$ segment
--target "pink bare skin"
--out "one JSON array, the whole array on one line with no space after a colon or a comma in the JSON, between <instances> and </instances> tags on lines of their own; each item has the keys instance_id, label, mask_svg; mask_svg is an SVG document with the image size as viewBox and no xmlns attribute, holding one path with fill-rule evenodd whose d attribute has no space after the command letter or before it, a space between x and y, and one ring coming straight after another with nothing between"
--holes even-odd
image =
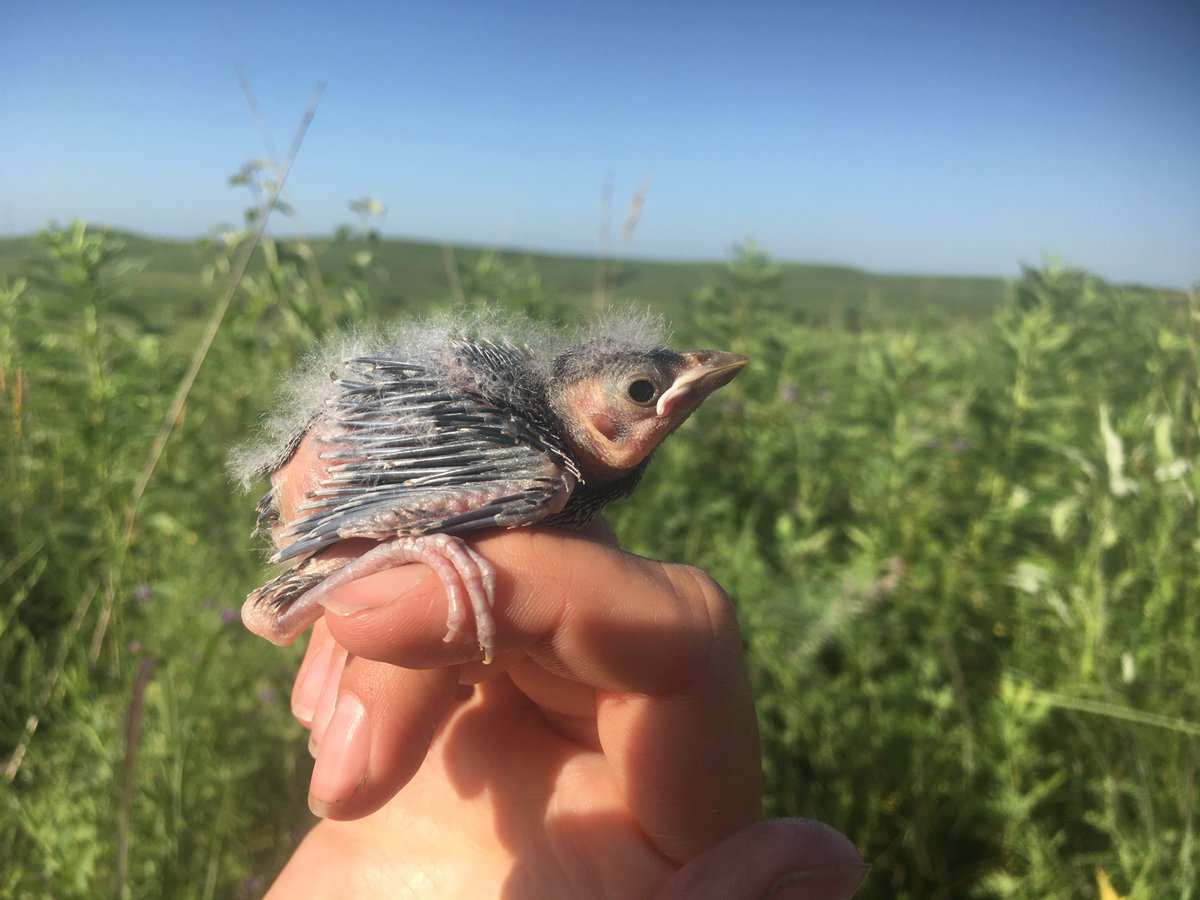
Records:
<instances>
[{"instance_id":1,"label":"pink bare skin","mask_svg":"<svg viewBox=\"0 0 1200 900\"><path fill-rule=\"evenodd\" d=\"M841 898L851 896L868 870L850 842L829 827L805 820L762 820L759 738L734 609L719 585L698 569L640 558L617 549L608 528L601 522L586 537L547 529L516 529L471 541L497 570L497 657L486 667L471 628L446 643L446 599L441 583L426 566L412 563L343 585L326 598L293 689L292 710L309 731L315 759L309 805L324 819L305 837L267 897L588 898ZM302 455L279 478L284 519L295 507L316 461ZM363 542L345 542L332 553L362 553Z\"/></svg>"}]
</instances>

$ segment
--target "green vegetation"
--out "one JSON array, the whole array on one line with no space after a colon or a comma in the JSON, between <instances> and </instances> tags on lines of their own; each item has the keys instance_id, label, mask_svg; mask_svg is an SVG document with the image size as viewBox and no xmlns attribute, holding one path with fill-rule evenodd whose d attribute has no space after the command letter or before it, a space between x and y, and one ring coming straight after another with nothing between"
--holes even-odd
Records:
<instances>
[{"instance_id":1,"label":"green vegetation","mask_svg":"<svg viewBox=\"0 0 1200 900\"><path fill-rule=\"evenodd\" d=\"M1101 897L1196 897L1200 874L1196 778L1200 762L1200 528L1197 523L1200 311L1189 298L1110 286L1078 270L1028 270L1019 281L882 277L843 269L776 265L750 245L726 267L625 261L611 266L610 296L635 297L668 313L680 339L747 352L754 364L665 446L638 495L610 512L626 546L642 554L697 563L712 572L738 601L759 702L771 813L815 816L847 832L875 867L861 897ZM238 291L157 460L152 449L246 234L206 244L172 244L73 228L0 245L0 591L0 896L256 896L307 826L305 733L291 722L286 700L297 655L249 637L235 620L240 600L261 575L259 548L249 534L254 500L227 483L223 457L268 407L281 372L321 333L360 316L392 317L451 302L493 301L572 321L591 312L595 262L386 242L367 232L304 244L265 242Z\"/></svg>"},{"instance_id":2,"label":"green vegetation","mask_svg":"<svg viewBox=\"0 0 1200 900\"><path fill-rule=\"evenodd\" d=\"M442 246L421 242L374 238L370 244L377 267L369 282L372 314L388 315L426 309L456 298L459 289L469 296L474 281L478 287L528 289L531 280L572 308L588 309L592 306L597 266L593 258ZM846 267L785 263L778 266L777 296L792 319L824 319L831 315L849 319L879 311L905 315L934 309L956 319L976 320L987 316L1006 297L1007 283L997 278L874 274ZM171 330L182 316L203 317L212 301L213 289L202 280L201 269L211 256L213 241L173 242L117 233L127 256L144 261L144 266L126 280L127 309L142 314L150 324ZM722 264L709 262L662 262L626 259L608 263L605 271L608 296L647 302L671 317L686 316L689 300L698 290L722 276ZM29 259L40 255L34 238L0 238L0 280L23 275ZM310 247L326 271L340 271L361 248L345 240L313 240L306 245L280 243L281 249ZM457 288L447 273L447 252L455 265ZM258 256L250 268L261 275L268 263Z\"/></svg>"}]
</instances>

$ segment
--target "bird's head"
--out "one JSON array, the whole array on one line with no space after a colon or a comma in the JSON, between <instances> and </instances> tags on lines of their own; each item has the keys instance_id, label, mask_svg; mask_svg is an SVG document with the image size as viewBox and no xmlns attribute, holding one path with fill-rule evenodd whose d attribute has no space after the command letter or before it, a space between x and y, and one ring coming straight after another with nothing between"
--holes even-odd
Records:
<instances>
[{"instance_id":1,"label":"bird's head","mask_svg":"<svg viewBox=\"0 0 1200 900\"><path fill-rule=\"evenodd\" d=\"M567 432L566 437L586 472L594 479L616 478L639 466L712 392L729 383L749 360L738 354L712 350L642 350L589 348L590 352L572 351L557 358L551 392L551 405Z\"/></svg>"}]
</instances>

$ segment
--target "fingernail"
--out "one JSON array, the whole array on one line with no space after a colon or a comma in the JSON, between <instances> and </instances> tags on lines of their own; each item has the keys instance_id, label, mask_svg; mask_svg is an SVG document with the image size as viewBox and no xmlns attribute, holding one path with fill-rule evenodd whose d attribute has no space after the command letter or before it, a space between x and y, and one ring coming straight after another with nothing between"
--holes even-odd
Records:
<instances>
[{"instance_id":1,"label":"fingernail","mask_svg":"<svg viewBox=\"0 0 1200 900\"><path fill-rule=\"evenodd\" d=\"M309 804L313 813L323 817L335 806L354 796L366 780L370 755L370 733L365 708L359 698L349 692L343 692L337 700L336 707L320 746L310 783Z\"/></svg>"},{"instance_id":2,"label":"fingernail","mask_svg":"<svg viewBox=\"0 0 1200 900\"><path fill-rule=\"evenodd\" d=\"M311 725L316 709L329 674L332 658L333 641L329 641L322 646L301 672L291 700L291 708L294 716L304 725Z\"/></svg>"},{"instance_id":3,"label":"fingernail","mask_svg":"<svg viewBox=\"0 0 1200 900\"><path fill-rule=\"evenodd\" d=\"M764 896L773 900L848 900L859 888L870 870L870 865L863 865L833 868L811 868L784 873L775 880Z\"/></svg>"},{"instance_id":4,"label":"fingernail","mask_svg":"<svg viewBox=\"0 0 1200 900\"><path fill-rule=\"evenodd\" d=\"M381 579L366 577L339 586L326 595L318 597L318 602L327 610L337 615L346 616L392 604L403 598L426 574L418 567L410 567L417 570L406 576L403 568L393 569L389 578Z\"/></svg>"},{"instance_id":5,"label":"fingernail","mask_svg":"<svg viewBox=\"0 0 1200 900\"><path fill-rule=\"evenodd\" d=\"M332 659L311 722L309 747L315 758L317 747L321 742L334 713L340 687L340 681L348 660L349 652L339 646L332 654Z\"/></svg>"}]
</instances>

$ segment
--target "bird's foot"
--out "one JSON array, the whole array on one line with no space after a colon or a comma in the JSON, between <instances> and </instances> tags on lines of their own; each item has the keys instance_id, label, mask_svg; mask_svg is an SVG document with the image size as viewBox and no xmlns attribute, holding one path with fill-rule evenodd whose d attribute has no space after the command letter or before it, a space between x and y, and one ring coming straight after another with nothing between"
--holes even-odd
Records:
<instances>
[{"instance_id":1,"label":"bird's foot","mask_svg":"<svg viewBox=\"0 0 1200 900\"><path fill-rule=\"evenodd\" d=\"M459 537L442 534L400 537L379 545L346 564L297 599L296 603L310 608L335 589L347 583L396 566L414 562L425 564L437 574L445 589L448 603L446 643L454 640L463 630L468 604L475 620L476 636L487 664L494 658L496 629L492 611L495 597L496 579L495 569L485 558Z\"/></svg>"}]
</instances>

